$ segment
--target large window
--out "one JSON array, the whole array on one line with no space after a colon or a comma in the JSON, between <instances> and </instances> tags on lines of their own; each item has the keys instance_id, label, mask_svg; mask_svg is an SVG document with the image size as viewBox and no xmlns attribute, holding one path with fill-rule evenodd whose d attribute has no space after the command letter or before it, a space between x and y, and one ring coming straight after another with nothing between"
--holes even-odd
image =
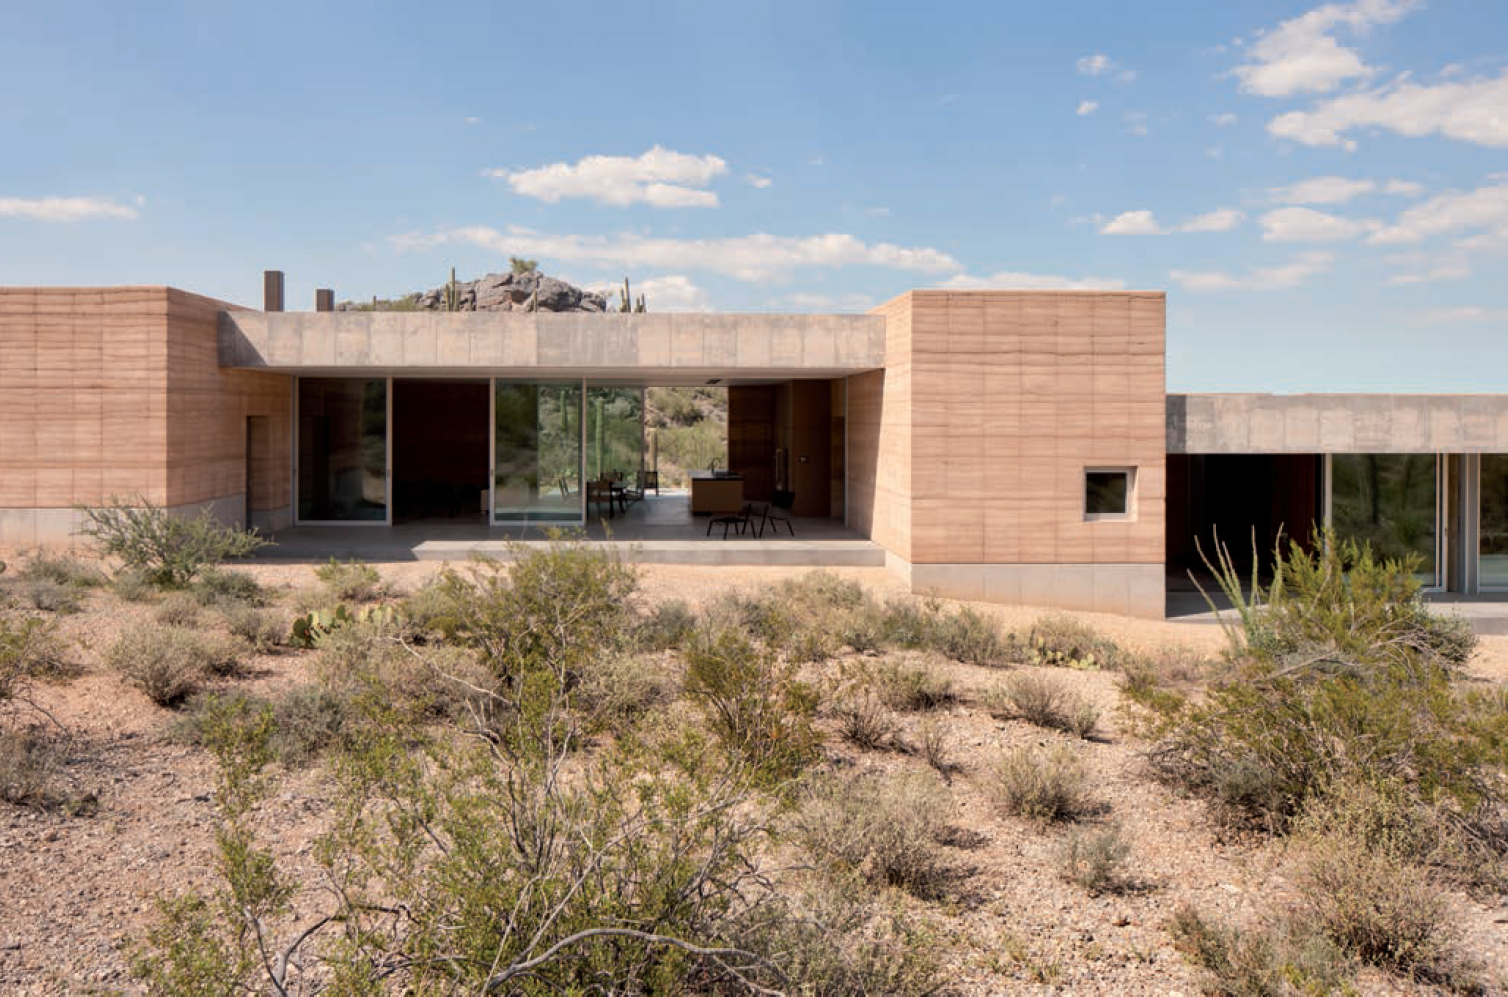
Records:
<instances>
[{"instance_id":1,"label":"large window","mask_svg":"<svg viewBox=\"0 0 1508 997\"><path fill-rule=\"evenodd\" d=\"M583 515L581 491L582 445L582 387L580 382L498 381L495 387L495 432L494 518L499 522L581 522Z\"/></svg>"},{"instance_id":2,"label":"large window","mask_svg":"<svg viewBox=\"0 0 1508 997\"><path fill-rule=\"evenodd\" d=\"M1479 568L1478 585L1483 588L1508 588L1508 455L1486 454L1481 457L1480 472Z\"/></svg>"},{"instance_id":3,"label":"large window","mask_svg":"<svg viewBox=\"0 0 1508 997\"><path fill-rule=\"evenodd\" d=\"M586 395L586 410L585 473L587 480L600 480L606 473L621 472L630 483L642 465L644 392L642 388L603 387L588 387Z\"/></svg>"},{"instance_id":4,"label":"large window","mask_svg":"<svg viewBox=\"0 0 1508 997\"><path fill-rule=\"evenodd\" d=\"M299 378L298 383L298 518L303 521L385 521L387 517L387 380L381 379L339 378Z\"/></svg>"},{"instance_id":5,"label":"large window","mask_svg":"<svg viewBox=\"0 0 1508 997\"><path fill-rule=\"evenodd\" d=\"M1337 535L1369 543L1374 552L1384 558L1401 559L1414 554L1419 560L1419 579L1426 585L1440 584L1440 568L1438 552L1438 457L1433 454L1348 454L1332 456L1331 493L1331 522Z\"/></svg>"}]
</instances>

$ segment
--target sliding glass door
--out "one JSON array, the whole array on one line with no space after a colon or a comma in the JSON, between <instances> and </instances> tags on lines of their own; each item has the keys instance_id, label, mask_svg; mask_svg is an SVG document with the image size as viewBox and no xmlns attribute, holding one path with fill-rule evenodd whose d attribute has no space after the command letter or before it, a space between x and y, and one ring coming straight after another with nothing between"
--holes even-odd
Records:
<instances>
[{"instance_id":1,"label":"sliding glass door","mask_svg":"<svg viewBox=\"0 0 1508 997\"><path fill-rule=\"evenodd\" d=\"M1478 587L1482 589L1508 590L1508 454L1483 454L1480 459L1480 516L1478 526Z\"/></svg>"},{"instance_id":2,"label":"sliding glass door","mask_svg":"<svg viewBox=\"0 0 1508 997\"><path fill-rule=\"evenodd\" d=\"M1443 584L1439 536L1441 497L1440 457L1434 454L1336 454L1331 459L1330 497L1332 526L1338 536L1368 542L1376 555L1396 560L1415 554L1420 562L1417 578L1428 588Z\"/></svg>"},{"instance_id":3,"label":"sliding glass door","mask_svg":"<svg viewBox=\"0 0 1508 997\"><path fill-rule=\"evenodd\" d=\"M635 387L588 387L586 395L585 473L587 480L598 480L614 472L622 472L626 481L633 482L637 471L642 467L643 439L644 389Z\"/></svg>"},{"instance_id":4,"label":"sliding glass door","mask_svg":"<svg viewBox=\"0 0 1508 997\"><path fill-rule=\"evenodd\" d=\"M297 384L297 442L296 465L297 517L300 522L330 522L385 523L388 519L388 381L384 378L299 378Z\"/></svg>"},{"instance_id":5,"label":"sliding glass door","mask_svg":"<svg viewBox=\"0 0 1508 997\"><path fill-rule=\"evenodd\" d=\"M494 386L494 429L493 522L579 523L583 521L582 479L583 389L581 381L495 381Z\"/></svg>"}]
</instances>

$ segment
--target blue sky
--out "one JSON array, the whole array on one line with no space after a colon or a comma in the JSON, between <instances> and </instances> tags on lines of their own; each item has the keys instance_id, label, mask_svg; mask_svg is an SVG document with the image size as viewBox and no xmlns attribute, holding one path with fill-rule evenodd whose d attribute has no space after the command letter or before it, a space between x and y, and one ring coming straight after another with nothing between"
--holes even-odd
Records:
<instances>
[{"instance_id":1,"label":"blue sky","mask_svg":"<svg viewBox=\"0 0 1508 997\"><path fill-rule=\"evenodd\" d=\"M1132 4L1117 0L915 4L278 4L11 2L0 60L0 284L165 284L257 305L263 268L285 269L291 307L311 308L314 287L332 286L340 299L396 294L504 268L509 254L538 258L544 271L595 287L631 277L654 310L853 311L915 287L1123 287L1167 289L1170 390L1506 390L1508 374L1508 5L1499 0L1239 0Z\"/></svg>"}]
</instances>

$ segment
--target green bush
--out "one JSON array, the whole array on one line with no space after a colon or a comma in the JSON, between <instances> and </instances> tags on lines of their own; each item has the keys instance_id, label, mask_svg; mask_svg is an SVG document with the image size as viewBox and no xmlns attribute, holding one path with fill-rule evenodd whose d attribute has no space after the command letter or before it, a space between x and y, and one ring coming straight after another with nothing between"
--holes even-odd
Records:
<instances>
[{"instance_id":1,"label":"green bush","mask_svg":"<svg viewBox=\"0 0 1508 997\"><path fill-rule=\"evenodd\" d=\"M697 617L694 611L682 600L668 600L657 604L638 621L635 631L636 641L640 647L650 651L659 651L679 649L689 641L697 629Z\"/></svg>"},{"instance_id":2,"label":"green bush","mask_svg":"<svg viewBox=\"0 0 1508 997\"><path fill-rule=\"evenodd\" d=\"M139 625L126 630L105 652L106 663L158 705L168 707L179 705L212 676L230 676L240 673L242 649L239 643L218 635L209 635L174 626Z\"/></svg>"},{"instance_id":3,"label":"green bush","mask_svg":"<svg viewBox=\"0 0 1508 997\"><path fill-rule=\"evenodd\" d=\"M903 661L888 660L881 663L868 673L866 683L884 703L892 709L913 712L925 712L938 709L956 702L958 698L950 679L940 675L930 668L911 664Z\"/></svg>"},{"instance_id":4,"label":"green bush","mask_svg":"<svg viewBox=\"0 0 1508 997\"><path fill-rule=\"evenodd\" d=\"M1190 962L1206 971L1203 992L1220 997L1289 997L1295 993L1310 994L1353 993L1351 960L1323 935L1281 922L1264 928L1245 930L1217 924L1186 904L1177 910L1167 927L1176 945Z\"/></svg>"},{"instance_id":5,"label":"green bush","mask_svg":"<svg viewBox=\"0 0 1508 997\"><path fill-rule=\"evenodd\" d=\"M33 577L24 582L26 597L31 606L37 610L62 614L70 614L78 612L82 609L83 601L80 588L65 584L46 577Z\"/></svg>"},{"instance_id":6,"label":"green bush","mask_svg":"<svg viewBox=\"0 0 1508 997\"><path fill-rule=\"evenodd\" d=\"M816 758L821 737L811 723L819 700L815 690L796 678L794 666L779 663L774 654L735 634L702 635L686 652L685 693L701 707L715 735L730 753L741 758L771 779L779 781L793 777Z\"/></svg>"},{"instance_id":7,"label":"green bush","mask_svg":"<svg viewBox=\"0 0 1508 997\"><path fill-rule=\"evenodd\" d=\"M792 823L794 838L820 868L839 876L855 874L870 882L899 888L925 898L939 896L953 875L940 853L937 840L953 809L948 793L929 775L867 775L856 778L851 776L826 776L813 780L806 788Z\"/></svg>"},{"instance_id":8,"label":"green bush","mask_svg":"<svg viewBox=\"0 0 1508 997\"><path fill-rule=\"evenodd\" d=\"M177 515L140 497L133 504L123 504L117 500L105 507L80 507L83 521L77 532L93 538L100 555L118 557L127 568L142 572L155 586L171 588L185 587L206 568L229 558L247 556L269 543L253 532L222 525L206 505L193 519Z\"/></svg>"},{"instance_id":9,"label":"green bush","mask_svg":"<svg viewBox=\"0 0 1508 997\"><path fill-rule=\"evenodd\" d=\"M449 587L445 585L443 577L432 577L399 603L399 612L419 635L429 631L439 632L446 622L453 619L456 610ZM302 607L308 609L318 608L316 604Z\"/></svg>"},{"instance_id":10,"label":"green bush","mask_svg":"<svg viewBox=\"0 0 1508 997\"><path fill-rule=\"evenodd\" d=\"M587 666L571 696L572 707L582 717L586 730L624 732L645 715L674 701L679 688L678 680L661 661L626 655L606 656Z\"/></svg>"},{"instance_id":11,"label":"green bush","mask_svg":"<svg viewBox=\"0 0 1508 997\"><path fill-rule=\"evenodd\" d=\"M169 594L158 606L153 615L155 621L163 625L190 628L196 627L202 621L203 611L197 599L187 592L175 592Z\"/></svg>"},{"instance_id":12,"label":"green bush","mask_svg":"<svg viewBox=\"0 0 1508 997\"><path fill-rule=\"evenodd\" d=\"M370 602L384 597L388 591L379 572L372 566L354 559L347 562L341 562L332 557L329 562L315 569L316 576L323 585L332 600L336 602Z\"/></svg>"},{"instance_id":13,"label":"green bush","mask_svg":"<svg viewBox=\"0 0 1508 997\"><path fill-rule=\"evenodd\" d=\"M991 782L987 788L997 805L1007 813L1042 822L1070 822L1078 820L1100 808L1090 793L1087 772L1076 754L1065 746L1047 750L1031 747L1021 747L1007 752L996 764Z\"/></svg>"},{"instance_id":14,"label":"green bush","mask_svg":"<svg viewBox=\"0 0 1508 997\"><path fill-rule=\"evenodd\" d=\"M282 644L288 632L283 620L277 613L241 603L232 603L221 607L220 613L231 635L238 638L257 654L269 654Z\"/></svg>"},{"instance_id":15,"label":"green bush","mask_svg":"<svg viewBox=\"0 0 1508 997\"><path fill-rule=\"evenodd\" d=\"M100 568L71 556L39 550L25 563L20 572L20 577L27 579L41 579L72 588L93 588L105 585L108 579Z\"/></svg>"},{"instance_id":16,"label":"green bush","mask_svg":"<svg viewBox=\"0 0 1508 997\"><path fill-rule=\"evenodd\" d=\"M136 603L147 602L155 598L158 593L158 589L146 572L129 569L118 572L111 580L110 588L123 601Z\"/></svg>"},{"instance_id":17,"label":"green bush","mask_svg":"<svg viewBox=\"0 0 1508 997\"><path fill-rule=\"evenodd\" d=\"M187 698L168 731L174 740L200 747L210 747L221 733L227 717L256 717L264 714L268 717L267 744L271 756L290 769L305 767L330 750L344 744L356 721L356 707L347 696L320 685L305 684L286 689L269 698L234 689L198 692Z\"/></svg>"},{"instance_id":18,"label":"green bush","mask_svg":"<svg viewBox=\"0 0 1508 997\"><path fill-rule=\"evenodd\" d=\"M1031 663L1044 666L1092 669L1115 669L1121 667L1126 658L1125 652L1114 642L1098 634L1090 627L1068 616L1052 615L1036 621L1028 631L1026 637L1027 650Z\"/></svg>"},{"instance_id":19,"label":"green bush","mask_svg":"<svg viewBox=\"0 0 1508 997\"><path fill-rule=\"evenodd\" d=\"M266 594L254 577L243 572L214 568L210 568L202 571L197 579L190 585L190 592L201 605L208 606L246 605L259 606L266 602Z\"/></svg>"},{"instance_id":20,"label":"green bush","mask_svg":"<svg viewBox=\"0 0 1508 997\"><path fill-rule=\"evenodd\" d=\"M1083 697L1057 680L1044 675L1017 673L1006 680L1003 685L991 690L986 702L993 711L1022 719L1036 726L1065 732L1081 738L1089 738L1098 723L1099 711Z\"/></svg>"},{"instance_id":21,"label":"green bush","mask_svg":"<svg viewBox=\"0 0 1508 997\"><path fill-rule=\"evenodd\" d=\"M1118 825L1099 829L1076 831L1068 836L1059 849L1057 858L1060 874L1067 880L1095 895L1120 889L1125 881L1124 865L1131 852L1130 845Z\"/></svg>"}]
</instances>

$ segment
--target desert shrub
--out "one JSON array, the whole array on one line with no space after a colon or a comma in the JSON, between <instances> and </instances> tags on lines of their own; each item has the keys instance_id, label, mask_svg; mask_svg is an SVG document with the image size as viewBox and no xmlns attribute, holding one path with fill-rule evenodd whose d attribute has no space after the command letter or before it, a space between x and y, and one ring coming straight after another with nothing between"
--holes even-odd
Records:
<instances>
[{"instance_id":1,"label":"desert shrub","mask_svg":"<svg viewBox=\"0 0 1508 997\"><path fill-rule=\"evenodd\" d=\"M931 711L953 703L958 699L951 680L928 668L890 659L882 663L871 671L869 683L876 695L891 709L916 712Z\"/></svg>"},{"instance_id":2,"label":"desert shrub","mask_svg":"<svg viewBox=\"0 0 1508 997\"><path fill-rule=\"evenodd\" d=\"M1083 697L1056 679L1043 675L1018 673L1009 677L1002 685L990 691L988 702L992 709L1023 719L1036 726L1065 732L1081 738L1089 738L1098 723L1099 711Z\"/></svg>"},{"instance_id":3,"label":"desert shrub","mask_svg":"<svg viewBox=\"0 0 1508 997\"><path fill-rule=\"evenodd\" d=\"M444 583L443 577L437 576L431 578L399 602L399 612L416 632L440 631L443 621L451 620L455 614L455 608L450 591ZM299 606L301 610L316 608L324 601L322 597L313 603Z\"/></svg>"},{"instance_id":4,"label":"desert shrub","mask_svg":"<svg viewBox=\"0 0 1508 997\"><path fill-rule=\"evenodd\" d=\"M168 626L191 628L198 626L202 619L203 611L197 599L187 592L174 592L165 597L153 613L153 617L157 623Z\"/></svg>"},{"instance_id":5,"label":"desert shrub","mask_svg":"<svg viewBox=\"0 0 1508 997\"><path fill-rule=\"evenodd\" d=\"M1124 651L1111 640L1102 636L1087 625L1065 615L1051 615L1035 621L1026 634L1026 650L1032 664L1057 667L1114 669L1120 667L1126 656Z\"/></svg>"},{"instance_id":6,"label":"desert shrub","mask_svg":"<svg viewBox=\"0 0 1508 997\"><path fill-rule=\"evenodd\" d=\"M256 695L238 689L202 690L187 698L168 730L170 737L182 743L208 748L221 733L227 718L267 717L267 744L270 756L289 769L307 766L329 750L342 744L356 720L356 710L352 700L338 692L317 684L304 684L284 690L270 697Z\"/></svg>"},{"instance_id":7,"label":"desert shrub","mask_svg":"<svg viewBox=\"0 0 1508 997\"><path fill-rule=\"evenodd\" d=\"M603 658L586 668L579 683L571 692L571 705L582 718L587 730L624 731L649 712L674 701L680 684L662 661L622 655Z\"/></svg>"},{"instance_id":8,"label":"desert shrub","mask_svg":"<svg viewBox=\"0 0 1508 997\"><path fill-rule=\"evenodd\" d=\"M924 898L938 895L950 879L949 868L938 849L937 838L952 812L949 794L929 775L878 775L856 777L831 775L814 779L803 791L800 807L792 820L792 835L818 866L836 875L855 874L873 883L900 888Z\"/></svg>"},{"instance_id":9,"label":"desert shrub","mask_svg":"<svg viewBox=\"0 0 1508 997\"><path fill-rule=\"evenodd\" d=\"M206 606L222 606L236 604L259 606L267 602L265 592L255 578L247 573L224 569L210 568L202 571L190 587L191 593L200 604Z\"/></svg>"},{"instance_id":10,"label":"desert shrub","mask_svg":"<svg viewBox=\"0 0 1508 997\"><path fill-rule=\"evenodd\" d=\"M499 678L514 679L532 671L545 671L568 684L586 661L621 645L632 632L631 598L637 587L637 573L611 549L556 533L549 544L515 548L509 567L488 559L477 559L466 574L447 569L440 580L455 610L453 616L441 622L441 633L461 645L474 649Z\"/></svg>"},{"instance_id":11,"label":"desert shrub","mask_svg":"<svg viewBox=\"0 0 1508 997\"><path fill-rule=\"evenodd\" d=\"M917 753L946 783L951 784L953 775L961 771L961 767L954 759L946 725L933 719L929 719L920 726L917 742Z\"/></svg>"},{"instance_id":12,"label":"desert shrub","mask_svg":"<svg viewBox=\"0 0 1508 997\"><path fill-rule=\"evenodd\" d=\"M1219 997L1288 997L1293 993L1322 994L1351 992L1352 961L1322 934L1298 929L1284 921L1264 928L1244 930L1215 923L1186 904L1176 911L1167 928L1175 943L1188 960L1205 971L1204 992Z\"/></svg>"},{"instance_id":13,"label":"desert shrub","mask_svg":"<svg viewBox=\"0 0 1508 997\"><path fill-rule=\"evenodd\" d=\"M67 798L62 786L65 757L64 746L56 735L38 725L26 725L0 730L0 801L18 806L46 809L59 805Z\"/></svg>"},{"instance_id":14,"label":"desert shrub","mask_svg":"<svg viewBox=\"0 0 1508 997\"><path fill-rule=\"evenodd\" d=\"M1131 852L1131 846L1118 826L1113 825L1105 828L1078 830L1070 834L1059 847L1057 859L1060 874L1067 880L1095 895L1120 889L1125 881L1125 863Z\"/></svg>"},{"instance_id":15,"label":"desert shrub","mask_svg":"<svg viewBox=\"0 0 1508 997\"><path fill-rule=\"evenodd\" d=\"M897 719L877 697L865 692L842 697L833 703L831 710L838 723L839 733L845 741L863 750L900 750L904 748Z\"/></svg>"},{"instance_id":16,"label":"desert shrub","mask_svg":"<svg viewBox=\"0 0 1508 997\"><path fill-rule=\"evenodd\" d=\"M229 558L247 556L268 543L253 532L219 524L207 506L194 518L176 515L139 497L130 505L115 500L110 506L79 509L84 519L77 532L93 538L100 554L119 558L127 568L140 571L156 586L173 588L186 586L207 567Z\"/></svg>"},{"instance_id":17,"label":"desert shrub","mask_svg":"<svg viewBox=\"0 0 1508 997\"><path fill-rule=\"evenodd\" d=\"M1042 822L1073 822L1099 809L1089 789L1087 772L1076 754L1064 745L1048 750L1032 747L1022 747L1009 751L996 763L988 789L996 804L1007 813Z\"/></svg>"},{"instance_id":18,"label":"desert shrub","mask_svg":"<svg viewBox=\"0 0 1508 997\"><path fill-rule=\"evenodd\" d=\"M0 609L0 705L26 695L33 680L39 677L63 672L67 644L58 635L56 624L38 616Z\"/></svg>"},{"instance_id":19,"label":"desert shrub","mask_svg":"<svg viewBox=\"0 0 1508 997\"><path fill-rule=\"evenodd\" d=\"M93 588L103 586L107 581L105 574L99 567L68 555L39 550L23 566L19 574L24 579L41 579L72 588Z\"/></svg>"},{"instance_id":20,"label":"desert shrub","mask_svg":"<svg viewBox=\"0 0 1508 997\"><path fill-rule=\"evenodd\" d=\"M384 597L388 591L377 569L354 558L344 563L332 557L329 562L315 569L315 574L324 587L330 599L336 602L368 602Z\"/></svg>"},{"instance_id":21,"label":"desert shrub","mask_svg":"<svg viewBox=\"0 0 1508 997\"><path fill-rule=\"evenodd\" d=\"M288 631L281 616L275 612L240 603L231 603L221 607L220 613L231 635L239 639L256 654L265 654L272 652L284 641Z\"/></svg>"},{"instance_id":22,"label":"desert shrub","mask_svg":"<svg viewBox=\"0 0 1508 997\"><path fill-rule=\"evenodd\" d=\"M241 665L241 645L219 635L209 635L174 626L139 625L126 630L105 652L106 663L158 705L170 707L178 705L195 691L211 676L230 676L239 673Z\"/></svg>"},{"instance_id":23,"label":"desert shrub","mask_svg":"<svg viewBox=\"0 0 1508 997\"><path fill-rule=\"evenodd\" d=\"M691 638L697 627L697 616L684 601L673 599L658 603L638 621L635 631L636 643L645 650L660 651L680 648Z\"/></svg>"},{"instance_id":24,"label":"desert shrub","mask_svg":"<svg viewBox=\"0 0 1508 997\"><path fill-rule=\"evenodd\" d=\"M793 776L816 758L821 737L811 724L819 701L815 690L795 677L794 665L782 664L774 653L734 633L724 632L716 634L701 634L686 653L685 693L701 707L715 735L728 751L750 763L770 779L782 780Z\"/></svg>"},{"instance_id":25,"label":"desert shrub","mask_svg":"<svg viewBox=\"0 0 1508 997\"><path fill-rule=\"evenodd\" d=\"M953 613L938 613L933 618L926 636L927 646L945 656L961 662L984 666L999 666L1007 664L1019 657L1017 642L993 619L965 606Z\"/></svg>"},{"instance_id":26,"label":"desert shrub","mask_svg":"<svg viewBox=\"0 0 1508 997\"><path fill-rule=\"evenodd\" d=\"M796 897L782 897L775 909L760 917L746 935L743 944L752 951L776 954L783 975L800 994L864 997L922 997L938 993L943 978L934 937L915 915L871 904L844 883L816 883Z\"/></svg>"},{"instance_id":27,"label":"desert shrub","mask_svg":"<svg viewBox=\"0 0 1508 997\"><path fill-rule=\"evenodd\" d=\"M65 614L75 613L81 610L83 604L82 589L45 577L34 577L24 581L24 589L27 602L34 608L41 611Z\"/></svg>"},{"instance_id":28,"label":"desert shrub","mask_svg":"<svg viewBox=\"0 0 1508 997\"><path fill-rule=\"evenodd\" d=\"M138 570L126 569L115 574L110 581L110 588L122 601L138 603L150 601L157 596L157 587L146 573Z\"/></svg>"},{"instance_id":29,"label":"desert shrub","mask_svg":"<svg viewBox=\"0 0 1508 997\"><path fill-rule=\"evenodd\" d=\"M1499 850L1508 845L1500 830L1508 799L1500 781L1508 713L1478 710L1451 685L1462 647L1435 639L1409 563L1375 561L1366 547L1322 535L1331 548L1310 553L1295 544L1280 564L1264 602L1240 603L1241 625L1228 625L1232 661L1197 704L1171 696L1146 702L1165 719L1163 735L1150 752L1151 765L1164 779L1212 798L1225 818L1281 830L1312 801L1346 784L1387 781L1409 789L1419 812L1448 801L1481 839L1500 838ZM1239 591L1240 582L1227 567L1222 583Z\"/></svg>"}]
</instances>

